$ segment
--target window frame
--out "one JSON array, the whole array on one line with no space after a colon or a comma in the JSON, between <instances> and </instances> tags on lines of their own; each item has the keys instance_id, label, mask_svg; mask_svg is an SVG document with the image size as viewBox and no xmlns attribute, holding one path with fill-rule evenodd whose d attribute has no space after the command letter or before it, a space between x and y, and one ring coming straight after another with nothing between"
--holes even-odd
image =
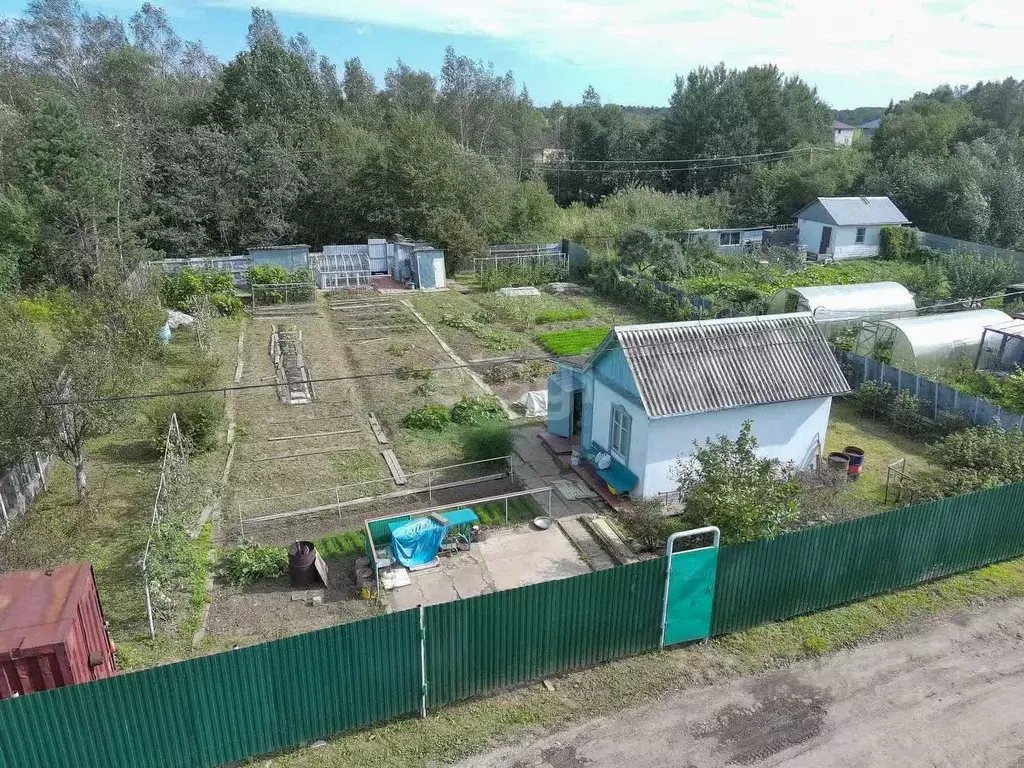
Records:
<instances>
[{"instance_id":1,"label":"window frame","mask_svg":"<svg viewBox=\"0 0 1024 768\"><path fill-rule=\"evenodd\" d=\"M859 245L864 243L866 239L866 227L858 227L856 230L855 243Z\"/></svg>"},{"instance_id":2,"label":"window frame","mask_svg":"<svg viewBox=\"0 0 1024 768\"><path fill-rule=\"evenodd\" d=\"M609 450L611 454L624 463L628 462L632 432L632 417L622 405L612 404L610 416ZM616 435L620 437L618 446L616 446Z\"/></svg>"},{"instance_id":3,"label":"window frame","mask_svg":"<svg viewBox=\"0 0 1024 768\"><path fill-rule=\"evenodd\" d=\"M737 231L730 233L730 245L735 246L741 245L742 237L742 232Z\"/></svg>"},{"instance_id":4,"label":"window frame","mask_svg":"<svg viewBox=\"0 0 1024 768\"><path fill-rule=\"evenodd\" d=\"M720 237L719 246L729 246L729 232L720 232Z\"/></svg>"}]
</instances>

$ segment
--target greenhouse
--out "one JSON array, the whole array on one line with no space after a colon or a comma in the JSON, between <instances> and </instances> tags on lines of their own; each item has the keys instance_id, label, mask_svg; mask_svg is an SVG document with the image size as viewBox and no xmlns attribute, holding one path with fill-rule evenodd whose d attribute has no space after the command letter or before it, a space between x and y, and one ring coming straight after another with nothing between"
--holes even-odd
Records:
<instances>
[{"instance_id":1,"label":"greenhouse","mask_svg":"<svg viewBox=\"0 0 1024 768\"><path fill-rule=\"evenodd\" d=\"M309 255L315 281L320 290L329 291L350 288L372 288L370 258L365 245L354 246L327 246L324 252ZM329 247L334 252L326 252Z\"/></svg>"},{"instance_id":2,"label":"greenhouse","mask_svg":"<svg viewBox=\"0 0 1024 768\"><path fill-rule=\"evenodd\" d=\"M961 354L970 357L972 363L978 354L987 326L1001 326L1011 319L1008 315L996 309L979 309L970 311L881 320L876 322L865 322L858 331L853 350L858 354L889 362L896 367L920 369L924 366L942 364Z\"/></svg>"},{"instance_id":3,"label":"greenhouse","mask_svg":"<svg viewBox=\"0 0 1024 768\"><path fill-rule=\"evenodd\" d=\"M1024 319L1015 317L1000 324L994 324L986 328L975 364L976 370L1006 373L1012 373L1018 368L1024 368Z\"/></svg>"},{"instance_id":4,"label":"greenhouse","mask_svg":"<svg viewBox=\"0 0 1024 768\"><path fill-rule=\"evenodd\" d=\"M857 324L862 320L877 320L889 318L912 317L917 313L914 297L907 288L897 282L876 282L844 285L812 286L788 288L778 292L772 299L768 311L773 314L806 311L812 312L816 321L821 324L826 335Z\"/></svg>"}]
</instances>

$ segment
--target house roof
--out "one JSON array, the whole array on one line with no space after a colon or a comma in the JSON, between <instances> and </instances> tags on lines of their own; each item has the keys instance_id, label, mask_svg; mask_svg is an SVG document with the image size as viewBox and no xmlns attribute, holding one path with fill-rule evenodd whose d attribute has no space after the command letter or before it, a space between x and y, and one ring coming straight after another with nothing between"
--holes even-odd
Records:
<instances>
[{"instance_id":1,"label":"house roof","mask_svg":"<svg viewBox=\"0 0 1024 768\"><path fill-rule=\"evenodd\" d=\"M833 121L833 128L836 130L854 130L854 126L849 125L840 121Z\"/></svg>"},{"instance_id":2,"label":"house roof","mask_svg":"<svg viewBox=\"0 0 1024 768\"><path fill-rule=\"evenodd\" d=\"M910 222L887 196L874 197L821 197L798 212L795 217L839 226L854 226L900 224L905 224Z\"/></svg>"},{"instance_id":3,"label":"house roof","mask_svg":"<svg viewBox=\"0 0 1024 768\"><path fill-rule=\"evenodd\" d=\"M851 390L829 346L810 312L786 314L626 326L616 326L587 363L590 367L602 353L616 345L621 347L648 417L658 418L844 394Z\"/></svg>"},{"instance_id":4,"label":"house roof","mask_svg":"<svg viewBox=\"0 0 1024 768\"><path fill-rule=\"evenodd\" d=\"M868 121L862 124L860 127L865 130L876 130L880 125L883 119L879 117Z\"/></svg>"}]
</instances>

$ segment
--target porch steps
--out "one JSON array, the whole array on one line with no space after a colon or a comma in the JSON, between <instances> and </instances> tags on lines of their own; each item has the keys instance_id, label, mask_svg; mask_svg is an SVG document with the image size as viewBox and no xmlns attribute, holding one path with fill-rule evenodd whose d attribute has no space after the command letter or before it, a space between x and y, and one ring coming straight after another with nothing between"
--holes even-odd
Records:
<instances>
[{"instance_id":1,"label":"porch steps","mask_svg":"<svg viewBox=\"0 0 1024 768\"><path fill-rule=\"evenodd\" d=\"M583 514L558 517L556 522L574 546L581 554L592 570L597 571L609 569L615 566L615 562L598 541L580 521L589 515Z\"/></svg>"},{"instance_id":2,"label":"porch steps","mask_svg":"<svg viewBox=\"0 0 1024 768\"><path fill-rule=\"evenodd\" d=\"M622 538L618 532L605 516L594 515L592 516L583 516L580 521L588 531L612 557L619 564L624 565L635 562L639 559Z\"/></svg>"}]
</instances>

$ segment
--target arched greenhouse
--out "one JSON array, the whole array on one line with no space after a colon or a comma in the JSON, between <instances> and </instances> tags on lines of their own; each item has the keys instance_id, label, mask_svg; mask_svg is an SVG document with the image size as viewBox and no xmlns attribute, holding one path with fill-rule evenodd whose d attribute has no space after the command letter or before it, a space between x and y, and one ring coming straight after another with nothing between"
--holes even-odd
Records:
<instances>
[{"instance_id":1,"label":"arched greenhouse","mask_svg":"<svg viewBox=\"0 0 1024 768\"><path fill-rule=\"evenodd\" d=\"M865 322L858 331L853 350L858 354L886 361L897 367L920 370L924 366L942 364L961 354L973 359L980 347L987 327L1004 325L1011 317L997 309L979 309L968 311L881 320L877 322Z\"/></svg>"},{"instance_id":2,"label":"arched greenhouse","mask_svg":"<svg viewBox=\"0 0 1024 768\"><path fill-rule=\"evenodd\" d=\"M846 327L857 325L862 320L874 320L903 317L912 317L917 313L914 297L907 288L895 281L839 285L795 287L779 291L772 299L769 305L769 312L773 314L810 311L827 336Z\"/></svg>"}]
</instances>

